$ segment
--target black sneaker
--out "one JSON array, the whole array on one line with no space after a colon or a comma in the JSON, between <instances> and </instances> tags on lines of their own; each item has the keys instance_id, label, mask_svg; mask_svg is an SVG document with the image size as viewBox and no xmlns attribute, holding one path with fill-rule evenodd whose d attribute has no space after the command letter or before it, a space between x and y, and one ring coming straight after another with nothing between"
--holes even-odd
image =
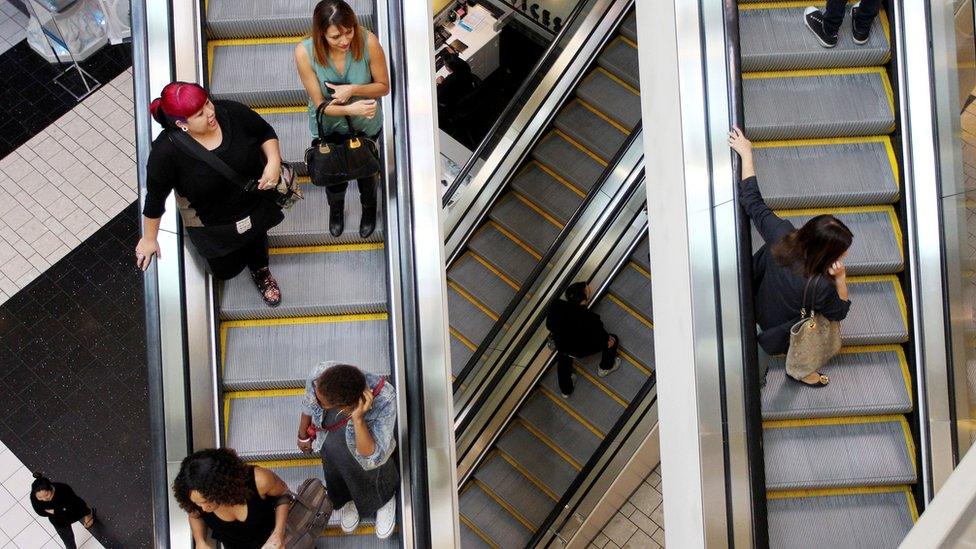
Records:
<instances>
[{"instance_id":1,"label":"black sneaker","mask_svg":"<svg viewBox=\"0 0 976 549\"><path fill-rule=\"evenodd\" d=\"M836 33L832 36L825 34L824 25L823 14L820 9L813 7L808 7L804 12L804 19L806 27L813 33L821 45L826 48L833 48L837 43L838 39Z\"/></svg>"},{"instance_id":2,"label":"black sneaker","mask_svg":"<svg viewBox=\"0 0 976 549\"><path fill-rule=\"evenodd\" d=\"M866 29L859 29L857 23L857 16L860 6L860 1L853 6L851 14L852 20L852 34L854 43L858 45L863 45L867 43L870 37L871 25L869 24Z\"/></svg>"}]
</instances>

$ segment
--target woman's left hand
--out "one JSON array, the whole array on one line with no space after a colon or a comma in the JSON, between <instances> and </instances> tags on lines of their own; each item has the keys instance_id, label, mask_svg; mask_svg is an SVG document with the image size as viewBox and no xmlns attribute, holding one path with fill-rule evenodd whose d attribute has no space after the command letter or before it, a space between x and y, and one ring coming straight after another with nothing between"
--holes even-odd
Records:
<instances>
[{"instance_id":1,"label":"woman's left hand","mask_svg":"<svg viewBox=\"0 0 976 549\"><path fill-rule=\"evenodd\" d=\"M332 93L333 102L337 104L347 104L354 94L355 89L353 84L338 84L324 83Z\"/></svg>"},{"instance_id":2,"label":"woman's left hand","mask_svg":"<svg viewBox=\"0 0 976 549\"><path fill-rule=\"evenodd\" d=\"M728 134L728 142L731 148L742 156L751 155L752 149L752 144L751 142L738 127L732 127Z\"/></svg>"},{"instance_id":3,"label":"woman's left hand","mask_svg":"<svg viewBox=\"0 0 976 549\"><path fill-rule=\"evenodd\" d=\"M363 393L359 403L353 411L352 410L351 416L353 420L362 420L365 415L371 408L374 398L371 390L367 387Z\"/></svg>"},{"instance_id":4,"label":"woman's left hand","mask_svg":"<svg viewBox=\"0 0 976 549\"><path fill-rule=\"evenodd\" d=\"M274 188L280 180L281 170L280 164L276 163L272 164L270 162L265 168L259 181L258 190L266 190Z\"/></svg>"},{"instance_id":5,"label":"woman's left hand","mask_svg":"<svg viewBox=\"0 0 976 549\"><path fill-rule=\"evenodd\" d=\"M279 533L274 533L268 539L262 547L262 549L284 549L284 535Z\"/></svg>"}]
</instances>

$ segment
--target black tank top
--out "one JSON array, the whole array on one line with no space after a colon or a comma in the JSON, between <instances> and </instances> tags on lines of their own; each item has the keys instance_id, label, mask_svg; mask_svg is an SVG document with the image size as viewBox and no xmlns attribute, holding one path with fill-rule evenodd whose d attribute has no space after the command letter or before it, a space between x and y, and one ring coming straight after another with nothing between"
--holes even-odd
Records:
<instances>
[{"instance_id":1,"label":"black tank top","mask_svg":"<svg viewBox=\"0 0 976 549\"><path fill-rule=\"evenodd\" d=\"M235 521L227 522L219 518L213 513L201 513L201 518L210 529L213 537L222 543L226 549L260 549L274 530L275 524L275 505L276 498L261 498L258 492L254 476L254 468L251 467L251 474L249 478L248 486L254 495L246 502L248 510L246 521Z\"/></svg>"}]
</instances>

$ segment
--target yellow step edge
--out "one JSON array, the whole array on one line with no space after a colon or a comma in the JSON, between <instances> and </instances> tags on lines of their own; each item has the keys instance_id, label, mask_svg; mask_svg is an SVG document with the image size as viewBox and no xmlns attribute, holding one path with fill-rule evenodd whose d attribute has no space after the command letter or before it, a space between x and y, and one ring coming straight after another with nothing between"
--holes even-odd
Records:
<instances>
[{"instance_id":1,"label":"yellow step edge","mask_svg":"<svg viewBox=\"0 0 976 549\"><path fill-rule=\"evenodd\" d=\"M629 314L633 316L648 328L653 329L653 323L642 314L632 308L614 295L612 294L607 294L607 298L624 310Z\"/></svg>"},{"instance_id":2,"label":"yellow step edge","mask_svg":"<svg viewBox=\"0 0 976 549\"><path fill-rule=\"evenodd\" d=\"M548 388L539 386L539 389L544 395L561 408L574 419L595 435L602 440L606 436L602 431L582 416L565 401L562 397L551 392Z\"/></svg>"},{"instance_id":3,"label":"yellow step edge","mask_svg":"<svg viewBox=\"0 0 976 549\"><path fill-rule=\"evenodd\" d=\"M304 105L302 106L274 107L267 107L253 108L252 110L261 115L287 114L308 113L308 107Z\"/></svg>"},{"instance_id":4,"label":"yellow step edge","mask_svg":"<svg viewBox=\"0 0 976 549\"><path fill-rule=\"evenodd\" d=\"M633 261L629 261L628 265L644 276L649 279L652 277L650 272L646 270L639 264Z\"/></svg>"},{"instance_id":5,"label":"yellow step edge","mask_svg":"<svg viewBox=\"0 0 976 549\"><path fill-rule=\"evenodd\" d=\"M768 491L766 494L767 499L787 499L813 497L824 497L848 495L862 495L896 493L906 493L911 494L910 488L905 485L896 485L894 486L867 486L857 487L798 490Z\"/></svg>"},{"instance_id":6,"label":"yellow step edge","mask_svg":"<svg viewBox=\"0 0 976 549\"><path fill-rule=\"evenodd\" d=\"M477 486L491 499L517 521L530 531L534 531L535 529L533 525L513 507L496 494L488 485L475 478L471 481Z\"/></svg>"},{"instance_id":7,"label":"yellow step edge","mask_svg":"<svg viewBox=\"0 0 976 549\"><path fill-rule=\"evenodd\" d=\"M567 141L576 148L591 158L605 168L608 166L608 161L604 159L599 155L578 141L561 130L555 129L552 133Z\"/></svg>"},{"instance_id":8,"label":"yellow step edge","mask_svg":"<svg viewBox=\"0 0 976 549\"><path fill-rule=\"evenodd\" d=\"M356 314L328 315L305 317L293 317L266 319L238 320L221 321L221 330L236 328L249 327L258 327L288 325L321 324L330 323L362 322L371 321L383 321L388 320L388 313L371 313L367 314Z\"/></svg>"},{"instance_id":9,"label":"yellow step edge","mask_svg":"<svg viewBox=\"0 0 976 549\"><path fill-rule=\"evenodd\" d=\"M465 525L469 529L486 544L494 549L501 549L501 547L495 543L483 532L468 519L464 515L459 513L458 515L459 521Z\"/></svg>"},{"instance_id":10,"label":"yellow step edge","mask_svg":"<svg viewBox=\"0 0 976 549\"><path fill-rule=\"evenodd\" d=\"M763 429L796 428L842 425L876 423L886 423L897 422L907 424L904 416L900 414L886 414L882 415L844 416L821 418L793 419L779 420L769 420L761 422Z\"/></svg>"},{"instance_id":11,"label":"yellow step edge","mask_svg":"<svg viewBox=\"0 0 976 549\"><path fill-rule=\"evenodd\" d=\"M498 315L493 312L476 298L453 281L449 280L447 281L448 287L452 289L462 296L466 300L481 311L495 322L499 319Z\"/></svg>"},{"instance_id":12,"label":"yellow step edge","mask_svg":"<svg viewBox=\"0 0 976 549\"><path fill-rule=\"evenodd\" d=\"M225 400L260 398L286 397L302 395L306 392L304 388L292 388L290 389L268 389L248 391L231 391L223 393Z\"/></svg>"},{"instance_id":13,"label":"yellow step edge","mask_svg":"<svg viewBox=\"0 0 976 549\"><path fill-rule=\"evenodd\" d=\"M604 74L611 79L625 88L636 96L640 96L640 90L639 90L616 75L599 65L593 72L600 72Z\"/></svg>"},{"instance_id":14,"label":"yellow step edge","mask_svg":"<svg viewBox=\"0 0 976 549\"><path fill-rule=\"evenodd\" d=\"M358 527L352 532L347 534L339 527L331 526L333 527L328 527L322 532L322 536L330 537L351 536L356 536L375 535L375 525L363 525Z\"/></svg>"},{"instance_id":15,"label":"yellow step edge","mask_svg":"<svg viewBox=\"0 0 976 549\"><path fill-rule=\"evenodd\" d=\"M511 467L515 469L526 478L543 493L556 503L561 498L545 485L541 480L537 478L514 459L501 449L495 448L493 451L494 454L508 463Z\"/></svg>"},{"instance_id":16,"label":"yellow step edge","mask_svg":"<svg viewBox=\"0 0 976 549\"><path fill-rule=\"evenodd\" d=\"M538 261L542 259L542 255L537 252L504 227L492 220L488 220L488 224L490 225L532 256Z\"/></svg>"},{"instance_id":17,"label":"yellow step edge","mask_svg":"<svg viewBox=\"0 0 976 549\"><path fill-rule=\"evenodd\" d=\"M546 165L536 160L532 160L528 165L534 165L561 184L576 194L581 197L585 197L586 193L572 184L572 183L565 179Z\"/></svg>"},{"instance_id":18,"label":"yellow step edge","mask_svg":"<svg viewBox=\"0 0 976 549\"><path fill-rule=\"evenodd\" d=\"M492 265L487 260L471 250L467 250L465 255L469 255L476 261L498 277L508 285L515 290L517 291L521 288L517 283Z\"/></svg>"},{"instance_id":19,"label":"yellow step edge","mask_svg":"<svg viewBox=\"0 0 976 549\"><path fill-rule=\"evenodd\" d=\"M790 210L776 210L776 214L782 217L805 216L814 216L824 214L833 214L880 213L887 213L892 226L896 240L899 252L903 259L903 236L897 214L892 205L869 205L867 206L857 206L837 207L798 209Z\"/></svg>"},{"instance_id":20,"label":"yellow step edge","mask_svg":"<svg viewBox=\"0 0 976 549\"><path fill-rule=\"evenodd\" d=\"M510 193L513 197L537 213L549 222L561 230L564 226L556 219L543 209L532 201L532 200L518 192L513 190Z\"/></svg>"},{"instance_id":21,"label":"yellow step edge","mask_svg":"<svg viewBox=\"0 0 976 549\"><path fill-rule=\"evenodd\" d=\"M472 351L476 351L477 346L454 328L449 328L449 333Z\"/></svg>"},{"instance_id":22,"label":"yellow step edge","mask_svg":"<svg viewBox=\"0 0 976 549\"><path fill-rule=\"evenodd\" d=\"M617 39L636 49L638 48L638 44L632 40L625 36L621 34L618 34Z\"/></svg>"},{"instance_id":23,"label":"yellow step edge","mask_svg":"<svg viewBox=\"0 0 976 549\"><path fill-rule=\"evenodd\" d=\"M598 376L594 376L577 362L574 361L574 370L598 388L625 409L629 403L613 390L604 384Z\"/></svg>"},{"instance_id":24,"label":"yellow step edge","mask_svg":"<svg viewBox=\"0 0 976 549\"><path fill-rule=\"evenodd\" d=\"M313 466L321 465L322 461L318 458L304 458L302 459L268 460L262 460L248 461L249 464L263 467L268 469L277 468L287 468Z\"/></svg>"},{"instance_id":25,"label":"yellow step edge","mask_svg":"<svg viewBox=\"0 0 976 549\"><path fill-rule=\"evenodd\" d=\"M578 97L574 101L578 103L583 107L605 121L620 132L626 135L630 135L630 130L617 121L613 119L588 102Z\"/></svg>"},{"instance_id":26,"label":"yellow step edge","mask_svg":"<svg viewBox=\"0 0 976 549\"><path fill-rule=\"evenodd\" d=\"M529 422L520 417L515 417L514 422L520 425L545 444L551 450L558 455L565 461L578 471L582 470L582 465L571 456L564 451L548 436Z\"/></svg>"},{"instance_id":27,"label":"yellow step edge","mask_svg":"<svg viewBox=\"0 0 976 549\"><path fill-rule=\"evenodd\" d=\"M386 245L382 242L368 242L366 243L343 244L285 247L277 247L269 249L269 255L276 255L299 254L314 253L333 253L363 251L371 251L384 249Z\"/></svg>"},{"instance_id":28,"label":"yellow step edge","mask_svg":"<svg viewBox=\"0 0 976 549\"><path fill-rule=\"evenodd\" d=\"M245 38L208 40L208 46L218 47L231 46L260 45L292 43L298 43L308 36L306 35L299 35L297 36L280 36L260 38Z\"/></svg>"},{"instance_id":29,"label":"yellow step edge","mask_svg":"<svg viewBox=\"0 0 976 549\"><path fill-rule=\"evenodd\" d=\"M653 370L643 364L638 360L624 351L624 350L618 348L618 355L629 362L642 372L647 376L652 376Z\"/></svg>"}]
</instances>

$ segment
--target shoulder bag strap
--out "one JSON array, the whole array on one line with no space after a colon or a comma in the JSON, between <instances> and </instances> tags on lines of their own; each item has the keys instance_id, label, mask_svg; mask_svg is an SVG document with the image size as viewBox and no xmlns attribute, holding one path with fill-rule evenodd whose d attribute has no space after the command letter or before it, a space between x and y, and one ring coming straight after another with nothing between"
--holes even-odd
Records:
<instances>
[{"instance_id":1,"label":"shoulder bag strap","mask_svg":"<svg viewBox=\"0 0 976 549\"><path fill-rule=\"evenodd\" d=\"M817 288L819 284L820 275L814 275L808 279L804 289L803 298L801 304L801 318L805 318L805 317L814 315L814 308ZM814 283L813 294L811 298L809 310L806 306L807 300L807 292L812 282Z\"/></svg>"},{"instance_id":2,"label":"shoulder bag strap","mask_svg":"<svg viewBox=\"0 0 976 549\"><path fill-rule=\"evenodd\" d=\"M184 132L180 131L168 130L167 133L171 141L180 149L191 156L205 163L223 176L227 180L245 190L247 189L249 181L234 170L229 166L213 152L208 150L202 145Z\"/></svg>"}]
</instances>

